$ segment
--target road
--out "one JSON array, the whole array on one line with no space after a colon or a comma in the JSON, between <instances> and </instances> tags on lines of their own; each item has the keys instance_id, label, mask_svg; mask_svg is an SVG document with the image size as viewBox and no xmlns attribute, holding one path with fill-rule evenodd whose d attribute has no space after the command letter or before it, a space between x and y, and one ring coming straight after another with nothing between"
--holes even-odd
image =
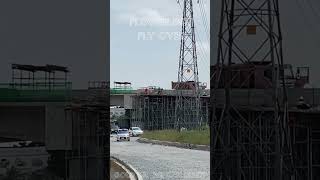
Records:
<instances>
[{"instance_id":1,"label":"road","mask_svg":"<svg viewBox=\"0 0 320 180\"><path fill-rule=\"evenodd\" d=\"M195 180L199 179L203 180L210 179L210 166L209 161L210 157L210 153L207 151L184 149L173 147L140 143L136 141L139 138L132 137L130 142L124 141L118 143L113 136L110 140L110 147L111 155L116 157L120 159L134 167L142 176L144 180Z\"/></svg>"}]
</instances>

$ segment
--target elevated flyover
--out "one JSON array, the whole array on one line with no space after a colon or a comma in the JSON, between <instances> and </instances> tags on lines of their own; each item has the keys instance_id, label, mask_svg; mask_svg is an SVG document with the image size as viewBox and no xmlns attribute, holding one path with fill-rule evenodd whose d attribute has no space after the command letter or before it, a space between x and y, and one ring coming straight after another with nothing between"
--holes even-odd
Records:
<instances>
[{"instance_id":1,"label":"elevated flyover","mask_svg":"<svg viewBox=\"0 0 320 180\"><path fill-rule=\"evenodd\" d=\"M38 89L21 89L11 88L2 84L0 90L0 137L3 138L26 140L45 143L48 150L64 150L71 149L72 139L72 123L69 117L67 119L66 110L67 106L74 104L81 104L84 102L97 97L101 100L108 101L107 96L107 90L90 90L86 89L76 90L72 90L70 84L70 88L50 90Z\"/></svg>"},{"instance_id":2,"label":"elevated flyover","mask_svg":"<svg viewBox=\"0 0 320 180\"><path fill-rule=\"evenodd\" d=\"M28 88L20 89L12 87L8 84L0 84L0 114L1 118L0 123L0 137L9 138L13 138L25 140L29 140L39 142L45 142L50 146L51 142L55 142L55 147L60 148L65 145L61 143L67 139L57 136L57 132L54 132L55 128L61 126L60 130L67 132L66 125L64 121L64 107L67 102L71 100L71 88L58 88L54 90L48 90L40 88L42 86L37 86L39 89ZM71 85L67 87L71 87Z\"/></svg>"},{"instance_id":3,"label":"elevated flyover","mask_svg":"<svg viewBox=\"0 0 320 180\"><path fill-rule=\"evenodd\" d=\"M113 88L110 92L110 106L120 106L125 108L126 109L132 109L133 107L133 97L138 95L145 96L176 96L176 90L163 90L159 91L155 90L156 91L150 91L146 92L142 90L123 89L119 89ZM210 96L210 90L207 89L203 91L202 96L204 98L209 98ZM191 90L186 90L182 93L186 96L192 96L193 94Z\"/></svg>"},{"instance_id":4,"label":"elevated flyover","mask_svg":"<svg viewBox=\"0 0 320 180\"><path fill-rule=\"evenodd\" d=\"M125 108L126 109L132 109L132 96L133 96L137 94L137 90L129 89L122 89L112 88L110 91L110 106L120 106Z\"/></svg>"}]
</instances>

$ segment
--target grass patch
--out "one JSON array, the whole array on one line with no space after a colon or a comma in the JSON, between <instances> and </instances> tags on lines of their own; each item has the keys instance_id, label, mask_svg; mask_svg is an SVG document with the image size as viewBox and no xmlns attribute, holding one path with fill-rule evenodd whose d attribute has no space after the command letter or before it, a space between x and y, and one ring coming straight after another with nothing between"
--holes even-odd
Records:
<instances>
[{"instance_id":1,"label":"grass patch","mask_svg":"<svg viewBox=\"0 0 320 180\"><path fill-rule=\"evenodd\" d=\"M202 130L191 130L179 132L175 130L165 130L149 131L145 131L143 135L141 136L144 138L155 140L165 141L176 142L187 143L191 144L204 145L209 145L210 143L210 133L209 129L206 129Z\"/></svg>"}]
</instances>

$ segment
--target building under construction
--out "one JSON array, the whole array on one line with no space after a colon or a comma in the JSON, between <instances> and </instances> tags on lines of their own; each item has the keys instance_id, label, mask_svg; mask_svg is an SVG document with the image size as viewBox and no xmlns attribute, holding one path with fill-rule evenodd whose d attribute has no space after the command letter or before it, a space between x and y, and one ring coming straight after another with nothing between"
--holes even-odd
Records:
<instances>
[{"instance_id":1,"label":"building under construction","mask_svg":"<svg viewBox=\"0 0 320 180\"><path fill-rule=\"evenodd\" d=\"M107 165L108 161L108 157L107 155L109 151L108 146L109 148L109 141L106 130L108 129L109 125L109 118L108 107L104 104L90 104L72 105L66 108L66 116L72 126L72 144L70 150L64 151L65 167L65 178L72 180L106 179L108 173L107 169L109 166Z\"/></svg>"},{"instance_id":2,"label":"building under construction","mask_svg":"<svg viewBox=\"0 0 320 180\"><path fill-rule=\"evenodd\" d=\"M234 149L228 156L225 147L215 145L215 154L210 156L212 156L215 166L218 160L229 157L234 166L230 164L225 164L219 168L214 166L215 177L222 174L232 173L239 176L231 179L259 179L262 177L270 177L275 176L273 166L270 162L275 159L274 155L278 155L271 150L275 145L275 137L272 137L272 130L275 125L272 122L274 110L272 96L272 89L267 88L271 83L260 81L259 79L269 79L259 75L257 75L261 69L268 70L268 65L254 67L254 65L243 66L241 71L238 65L234 65L231 70L238 76L234 76L233 90L230 92L232 106L234 110L230 111L229 117L232 118L233 124L228 125L231 130L223 132L228 134ZM309 83L308 69L304 67L296 70L298 76L293 74L285 79L288 87L287 91L288 103L288 113L287 128L288 133L287 137L282 137L288 139L290 146L290 151L285 151L283 156L291 159L286 159L291 166L286 168L283 173L287 173L289 177L294 177L297 179L306 179L314 180L320 178L319 170L320 156L317 155L320 150L320 124L318 120L320 117L320 89L310 88L303 88ZM215 114L220 118L227 115L225 111L226 94L224 88L219 88L215 90ZM251 77L259 80L255 82L249 83L244 83L238 79L244 76L240 74L247 74L250 67L256 76ZM213 142L221 143L223 139L217 140L217 138L226 138L224 133L219 136L216 135L212 137ZM219 125L211 123L213 129L217 130ZM242 174L236 174L235 170L243 170ZM216 66L212 66L212 72L215 72ZM266 160L261 154L268 154ZM306 74L301 73L301 69L305 69ZM222 79L221 84L217 87L224 87ZM229 167L228 171L224 168ZM226 163L221 160L220 163ZM236 162L240 164L233 164Z\"/></svg>"},{"instance_id":3,"label":"building under construction","mask_svg":"<svg viewBox=\"0 0 320 180\"><path fill-rule=\"evenodd\" d=\"M84 180L95 179L106 179L108 174L108 167L109 159L106 158L109 151L109 138L108 134L109 124L109 82L89 82L89 86L87 89L73 90L72 85L68 80L69 69L63 66L49 65L42 66L32 65L12 64L12 81L9 83L2 83L0 87L0 113L1 117L0 136L3 139L12 139L16 141L31 141L45 148L49 155L48 166L41 170L41 172L29 172L30 174L39 173L38 177L45 180L48 179ZM22 160L28 164L29 157L22 157ZM27 151L27 148L19 147L20 152ZM5 154L1 154L2 159L7 158ZM25 167L16 167L22 171ZM53 177L49 177L48 174L52 174ZM38 156L35 152L34 156Z\"/></svg>"},{"instance_id":4,"label":"building under construction","mask_svg":"<svg viewBox=\"0 0 320 180\"><path fill-rule=\"evenodd\" d=\"M131 122L132 126L138 126L144 129L149 130L153 130L174 129L176 121L175 115L176 109L176 98L177 98L175 90L171 90L153 89L145 88L137 91L136 95L132 96L133 100L132 99L133 107L132 118ZM201 118L203 123L202 126L208 125L209 96L209 90L204 90L201 97ZM181 127L187 128L191 128L199 127L199 122L195 119L190 119L195 116L195 112L190 112L185 116L189 116L190 121L183 123ZM185 98L194 98L192 90L186 90L182 93L184 93ZM185 108L196 109L195 105L193 106Z\"/></svg>"},{"instance_id":5,"label":"building under construction","mask_svg":"<svg viewBox=\"0 0 320 180\"><path fill-rule=\"evenodd\" d=\"M77 180L102 179L108 178L109 156L108 158L109 148L109 137L107 132L110 127L109 114L110 114L109 103L109 82L93 81L88 83L88 89L86 90L74 91L72 95L72 100L64 107L65 117L65 121L67 124L69 129L68 134L69 139L67 148L62 156L65 163L65 173L64 177L71 180L73 179Z\"/></svg>"},{"instance_id":6,"label":"building under construction","mask_svg":"<svg viewBox=\"0 0 320 180\"><path fill-rule=\"evenodd\" d=\"M214 60L211 69L211 95L210 123L211 153L210 157L211 179L228 180L299 180L303 179L310 180L320 179L320 158L318 154L320 150L319 122L320 114L320 89L309 88L309 67L299 67L294 71L290 65L286 65L282 50L282 37L279 4L277 0L256 0L248 1L222 0L216 2L220 10L216 20L220 24L216 30L217 43Z\"/></svg>"},{"instance_id":7,"label":"building under construction","mask_svg":"<svg viewBox=\"0 0 320 180\"><path fill-rule=\"evenodd\" d=\"M192 129L200 128L204 126L208 125L208 117L209 97L208 99L209 91L205 91L206 85L199 82L198 65L195 26L193 8L194 7L193 0L185 0L181 1L177 1L183 11L182 18L181 41L179 53L179 65L177 73L178 77L177 82L172 82L172 90L164 90L160 88L151 87L142 89L133 98L133 103L132 126L139 126L149 130L174 129L179 129L183 128Z\"/></svg>"}]
</instances>

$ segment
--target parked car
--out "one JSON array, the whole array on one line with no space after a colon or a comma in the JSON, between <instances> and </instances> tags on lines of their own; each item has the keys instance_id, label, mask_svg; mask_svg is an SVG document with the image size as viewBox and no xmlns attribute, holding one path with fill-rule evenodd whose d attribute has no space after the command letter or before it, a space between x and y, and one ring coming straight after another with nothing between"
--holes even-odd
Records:
<instances>
[{"instance_id":1,"label":"parked car","mask_svg":"<svg viewBox=\"0 0 320 180\"><path fill-rule=\"evenodd\" d=\"M139 136L143 134L143 130L142 132L141 128L137 127L133 127L129 128L130 137L131 136Z\"/></svg>"},{"instance_id":2,"label":"parked car","mask_svg":"<svg viewBox=\"0 0 320 180\"><path fill-rule=\"evenodd\" d=\"M130 141L130 137L128 129L119 129L117 132L117 141L125 140Z\"/></svg>"},{"instance_id":3,"label":"parked car","mask_svg":"<svg viewBox=\"0 0 320 180\"><path fill-rule=\"evenodd\" d=\"M117 130L113 130L112 132L111 130L110 137L116 137L117 135Z\"/></svg>"}]
</instances>

